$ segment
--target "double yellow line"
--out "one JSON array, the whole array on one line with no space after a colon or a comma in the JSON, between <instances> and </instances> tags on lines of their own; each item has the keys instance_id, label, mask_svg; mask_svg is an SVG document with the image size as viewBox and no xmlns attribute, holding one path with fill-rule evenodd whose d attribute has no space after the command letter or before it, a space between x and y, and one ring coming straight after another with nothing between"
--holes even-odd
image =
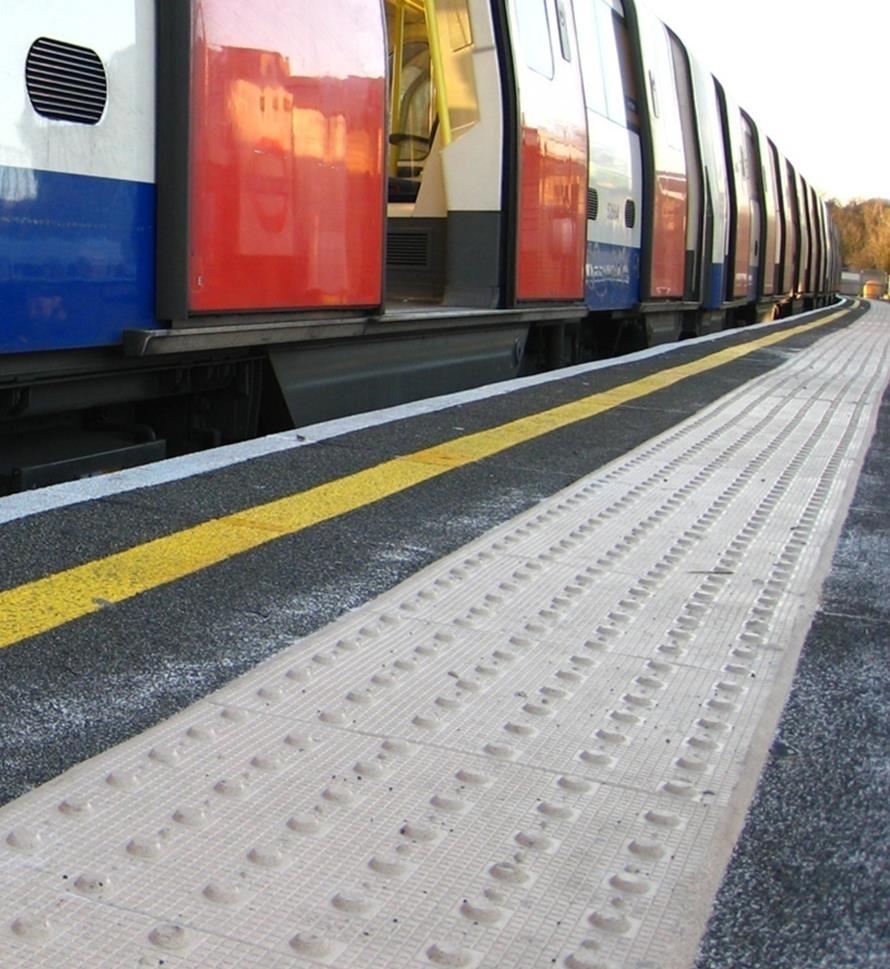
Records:
<instances>
[{"instance_id":1,"label":"double yellow line","mask_svg":"<svg viewBox=\"0 0 890 969\"><path fill-rule=\"evenodd\" d=\"M275 540L374 503L455 469L478 461L652 393L776 343L836 321L848 311L842 310L823 318L737 345L603 392L511 421L495 428L461 436L436 446L407 454L317 487L188 528L118 553L52 574L0 593L0 649L179 579Z\"/></svg>"}]
</instances>

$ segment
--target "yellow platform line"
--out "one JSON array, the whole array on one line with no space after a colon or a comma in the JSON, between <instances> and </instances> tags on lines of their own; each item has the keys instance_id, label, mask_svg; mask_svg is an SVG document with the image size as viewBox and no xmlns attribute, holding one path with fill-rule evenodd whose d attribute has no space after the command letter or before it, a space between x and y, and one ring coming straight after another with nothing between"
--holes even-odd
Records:
<instances>
[{"instance_id":1,"label":"yellow platform line","mask_svg":"<svg viewBox=\"0 0 890 969\"><path fill-rule=\"evenodd\" d=\"M789 338L836 321L848 311L843 311L744 343L590 396L392 459L317 487L188 528L115 554L52 574L0 593L0 649L194 573L269 542L374 503L433 478L645 396Z\"/></svg>"}]
</instances>

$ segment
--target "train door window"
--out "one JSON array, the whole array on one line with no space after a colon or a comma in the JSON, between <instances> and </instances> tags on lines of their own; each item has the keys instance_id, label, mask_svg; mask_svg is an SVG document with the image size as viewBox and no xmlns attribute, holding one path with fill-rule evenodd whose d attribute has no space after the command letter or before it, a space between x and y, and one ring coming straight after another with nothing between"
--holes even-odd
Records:
<instances>
[{"instance_id":1,"label":"train door window","mask_svg":"<svg viewBox=\"0 0 890 969\"><path fill-rule=\"evenodd\" d=\"M756 197L756 183L754 134L750 123L747 118L743 117L742 121L743 127L743 138L742 159L743 175L749 186L749 190L752 197Z\"/></svg>"},{"instance_id":2,"label":"train door window","mask_svg":"<svg viewBox=\"0 0 890 969\"><path fill-rule=\"evenodd\" d=\"M549 20L547 15L546 0L517 0L516 7L522 53L528 67L547 78L552 79L554 75L554 65Z\"/></svg>"},{"instance_id":3,"label":"train door window","mask_svg":"<svg viewBox=\"0 0 890 969\"><path fill-rule=\"evenodd\" d=\"M652 49L655 55L655 63L649 71L650 85L653 91L653 108L656 115L661 120L667 143L673 148L682 149L683 141L676 82L673 65L673 58L665 26L659 23L653 24Z\"/></svg>"},{"instance_id":4,"label":"train door window","mask_svg":"<svg viewBox=\"0 0 890 969\"><path fill-rule=\"evenodd\" d=\"M628 28L625 19L617 12L612 12L612 22L616 43L616 50L624 95L624 111L626 124L632 130L639 133L641 121L639 111L639 107Z\"/></svg>"},{"instance_id":5,"label":"train door window","mask_svg":"<svg viewBox=\"0 0 890 969\"><path fill-rule=\"evenodd\" d=\"M623 82L617 43L613 26L613 19L616 15L610 5L602 0L596 0L595 13L600 41L600 51L607 103L607 113L610 119L622 125L626 124L625 107L625 88Z\"/></svg>"},{"instance_id":6,"label":"train door window","mask_svg":"<svg viewBox=\"0 0 890 969\"><path fill-rule=\"evenodd\" d=\"M586 108L600 115L608 117L608 106L602 54L605 39L599 34L595 8L601 5L601 0L581 0L576 9L582 76ZM606 37L605 41L607 45L610 39Z\"/></svg>"},{"instance_id":7,"label":"train door window","mask_svg":"<svg viewBox=\"0 0 890 969\"><path fill-rule=\"evenodd\" d=\"M589 109L622 125L626 125L626 98L616 39L612 21L613 9L606 0L584 0L576 6L576 14L582 63L582 77L584 85L586 105Z\"/></svg>"},{"instance_id":8,"label":"train door window","mask_svg":"<svg viewBox=\"0 0 890 969\"><path fill-rule=\"evenodd\" d=\"M564 60L570 63L571 59L571 49L567 19L565 8L563 0L556 0L557 25L560 42L561 53Z\"/></svg>"}]
</instances>

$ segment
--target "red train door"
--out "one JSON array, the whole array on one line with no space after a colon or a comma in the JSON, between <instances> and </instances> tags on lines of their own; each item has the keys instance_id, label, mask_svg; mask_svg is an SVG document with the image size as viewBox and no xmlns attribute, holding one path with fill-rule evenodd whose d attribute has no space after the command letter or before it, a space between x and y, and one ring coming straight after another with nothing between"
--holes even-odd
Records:
<instances>
[{"instance_id":1,"label":"red train door","mask_svg":"<svg viewBox=\"0 0 890 969\"><path fill-rule=\"evenodd\" d=\"M518 180L516 204L515 294L517 301L583 299L585 263L587 163L586 117L572 10L569 0L509 0L507 7L512 50L518 125Z\"/></svg>"},{"instance_id":2,"label":"red train door","mask_svg":"<svg viewBox=\"0 0 890 969\"><path fill-rule=\"evenodd\" d=\"M386 49L382 9L378 2L356 4L338 0L320 4L307 0L190 0L160 5L159 138L164 147L158 167L158 311L162 319L180 320L201 313L221 314L344 307L378 307L382 299L385 185Z\"/></svg>"}]
</instances>

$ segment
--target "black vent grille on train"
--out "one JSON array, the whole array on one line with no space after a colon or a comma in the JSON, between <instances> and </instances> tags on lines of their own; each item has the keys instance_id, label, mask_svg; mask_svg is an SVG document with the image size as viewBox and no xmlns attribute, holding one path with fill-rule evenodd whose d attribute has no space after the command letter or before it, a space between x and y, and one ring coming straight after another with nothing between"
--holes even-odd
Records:
<instances>
[{"instance_id":1,"label":"black vent grille on train","mask_svg":"<svg viewBox=\"0 0 890 969\"><path fill-rule=\"evenodd\" d=\"M627 199L625 206L625 211L624 215L625 221L625 226L628 228L634 228L636 216L635 202L631 199Z\"/></svg>"},{"instance_id":2,"label":"black vent grille on train","mask_svg":"<svg viewBox=\"0 0 890 969\"><path fill-rule=\"evenodd\" d=\"M387 232L387 265L394 267L429 268L430 241L429 233L421 231L396 231Z\"/></svg>"},{"instance_id":3,"label":"black vent grille on train","mask_svg":"<svg viewBox=\"0 0 890 969\"><path fill-rule=\"evenodd\" d=\"M598 214L598 207L599 203L597 190L593 189L588 189L587 194L587 219L596 221Z\"/></svg>"},{"instance_id":4,"label":"black vent grille on train","mask_svg":"<svg viewBox=\"0 0 890 969\"><path fill-rule=\"evenodd\" d=\"M96 124L103 114L107 101L107 80L104 67L98 55L90 49L41 36L30 48L26 62L26 83L29 97L36 112L48 118L86 124Z\"/></svg>"}]
</instances>

